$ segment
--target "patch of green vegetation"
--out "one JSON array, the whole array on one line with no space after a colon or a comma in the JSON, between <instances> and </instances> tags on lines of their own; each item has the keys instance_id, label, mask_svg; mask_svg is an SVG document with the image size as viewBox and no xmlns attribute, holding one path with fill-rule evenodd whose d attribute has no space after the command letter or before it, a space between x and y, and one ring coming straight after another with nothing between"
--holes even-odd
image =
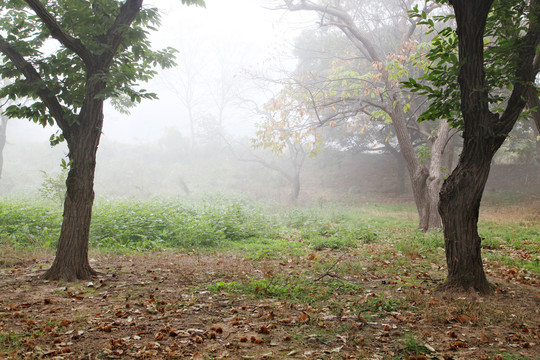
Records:
<instances>
[{"instance_id":1,"label":"patch of green vegetation","mask_svg":"<svg viewBox=\"0 0 540 360\"><path fill-rule=\"evenodd\" d=\"M404 335L402 339L403 349L404 354L408 357L416 356L426 354L430 351L423 345L421 345L421 342L417 340L412 331L407 331Z\"/></svg>"},{"instance_id":2,"label":"patch of green vegetation","mask_svg":"<svg viewBox=\"0 0 540 360\"><path fill-rule=\"evenodd\" d=\"M489 261L495 261L508 266L513 267L520 269L524 269L536 274L540 274L540 260L537 258L525 259L519 258L515 258L507 254L501 253L497 253L487 253L486 256Z\"/></svg>"},{"instance_id":3,"label":"patch of green vegetation","mask_svg":"<svg viewBox=\"0 0 540 360\"><path fill-rule=\"evenodd\" d=\"M359 306L360 311L367 311L373 313L379 313L384 314L389 312L393 312L400 308L403 304L401 299L388 297L387 297L382 293L372 297L368 297L365 302L361 303Z\"/></svg>"},{"instance_id":4,"label":"patch of green vegetation","mask_svg":"<svg viewBox=\"0 0 540 360\"><path fill-rule=\"evenodd\" d=\"M278 235L272 222L272 218L264 213L261 208L252 203L223 199L215 199L211 201L204 201L196 203L160 200L142 201L97 201L94 207L90 235L90 246L113 250L137 250L160 249L168 247L199 248L218 246L225 242L239 242L256 237L272 237ZM62 208L43 201L10 200L12 201L0 201L0 237L21 247L50 247L55 246L60 230L62 218Z\"/></svg>"},{"instance_id":5,"label":"patch of green vegetation","mask_svg":"<svg viewBox=\"0 0 540 360\"><path fill-rule=\"evenodd\" d=\"M528 360L531 359L520 354L515 353L499 352L498 355L499 353L502 357L502 360Z\"/></svg>"},{"instance_id":6,"label":"patch of green vegetation","mask_svg":"<svg viewBox=\"0 0 540 360\"><path fill-rule=\"evenodd\" d=\"M419 253L423 253L429 250L433 250L435 249L444 247L444 241L442 232L437 230L433 230L429 233L425 233L418 230L410 233L403 236L397 240L395 247L398 250L406 254Z\"/></svg>"},{"instance_id":7,"label":"patch of green vegetation","mask_svg":"<svg viewBox=\"0 0 540 360\"><path fill-rule=\"evenodd\" d=\"M488 243L488 249L490 244L497 244L496 249L503 245L511 247L517 250L524 250L532 252L540 252L540 227L535 224L526 223L514 224L504 224L504 226L500 224L488 222L489 223L481 223L479 227L479 233L483 240L483 245L485 248Z\"/></svg>"},{"instance_id":8,"label":"patch of green vegetation","mask_svg":"<svg viewBox=\"0 0 540 360\"><path fill-rule=\"evenodd\" d=\"M18 247L44 247L55 246L57 240L60 232L62 212L61 208L41 201L32 202L22 201L4 201L0 203L0 238Z\"/></svg>"},{"instance_id":9,"label":"patch of green vegetation","mask_svg":"<svg viewBox=\"0 0 540 360\"><path fill-rule=\"evenodd\" d=\"M327 281L314 281L313 279L302 276L284 276L280 274L275 276L244 282L233 281L233 282L220 281L208 285L207 289L213 292L218 293L222 291L234 291L252 296L256 298L265 297L270 297L291 300L301 302L325 301L337 293L349 293L353 291L362 291L361 287L356 284L334 279Z\"/></svg>"},{"instance_id":10,"label":"patch of green vegetation","mask_svg":"<svg viewBox=\"0 0 540 360\"><path fill-rule=\"evenodd\" d=\"M7 351L18 349L21 345L22 347L22 341L23 337L21 334L12 332L0 332L0 350Z\"/></svg>"}]
</instances>

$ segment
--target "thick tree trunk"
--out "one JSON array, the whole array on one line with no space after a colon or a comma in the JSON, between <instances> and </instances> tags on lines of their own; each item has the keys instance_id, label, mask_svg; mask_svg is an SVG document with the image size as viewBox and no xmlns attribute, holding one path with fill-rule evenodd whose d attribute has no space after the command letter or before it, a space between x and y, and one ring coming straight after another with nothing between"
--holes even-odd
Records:
<instances>
[{"instance_id":1,"label":"thick tree trunk","mask_svg":"<svg viewBox=\"0 0 540 360\"><path fill-rule=\"evenodd\" d=\"M481 255L481 240L477 230L480 204L484 188L487 181L493 154L487 154L478 143L474 144L466 141L460 160L456 168L444 183L440 193L440 199L439 208L443 223L448 276L446 281L441 288L452 290L458 289L467 291L474 290L486 294L492 291L491 287L485 275Z\"/></svg>"},{"instance_id":2,"label":"thick tree trunk","mask_svg":"<svg viewBox=\"0 0 540 360\"><path fill-rule=\"evenodd\" d=\"M96 274L89 264L88 255L89 234L94 196L93 190L96 161L96 155L101 133L103 121L103 112L102 101L91 101L89 106L81 110L80 123L72 126L68 131L64 131L69 150L70 168L66 182L67 190L65 199L63 221L55 259L50 269L42 276L46 279L72 281L78 279L87 279Z\"/></svg>"},{"instance_id":3,"label":"thick tree trunk","mask_svg":"<svg viewBox=\"0 0 540 360\"><path fill-rule=\"evenodd\" d=\"M491 293L491 287L484 273L481 255L481 240L477 230L480 204L489 173L491 160L496 150L493 145L493 133L488 129L499 119L489 111L487 100L487 90L483 68L483 36L487 16L493 0L483 0L468 2L468 0L454 0L450 2L454 7L458 26L457 31L459 39L459 54L462 64L458 79L461 91L461 109L464 119L464 147L457 166L444 183L441 190L439 208L443 223L448 276L441 289L475 291L482 293Z\"/></svg>"},{"instance_id":4,"label":"thick tree trunk","mask_svg":"<svg viewBox=\"0 0 540 360\"><path fill-rule=\"evenodd\" d=\"M538 0L531 1L531 9L535 14L530 14L529 30L526 36L522 38L520 46L516 48L516 57L519 61L516 74L519 79L513 83L513 89L505 110L501 116L490 112L488 102L489 96L484 71L484 31L488 14L493 4L493 0L450 0L456 16L460 66L458 79L461 93L461 111L463 116L464 130L463 134L464 142L463 150L456 168L444 183L440 195L439 209L443 220L448 277L442 288L446 289L475 290L481 293L490 293L492 289L484 273L481 255L481 239L478 234L477 227L480 204L489 173L492 158L504 141L515 124L525 104L524 98L529 90L529 83L534 80L533 61L540 36L537 18L540 14L540 4Z\"/></svg>"},{"instance_id":5,"label":"thick tree trunk","mask_svg":"<svg viewBox=\"0 0 540 360\"><path fill-rule=\"evenodd\" d=\"M438 209L439 197L443 176L442 166L444 150L447 142L449 130L449 123L445 120L441 120L435 137L431 142L431 154L429 168L429 175L426 181L426 185L428 193L429 209L428 229L441 228L441 218Z\"/></svg>"}]
</instances>

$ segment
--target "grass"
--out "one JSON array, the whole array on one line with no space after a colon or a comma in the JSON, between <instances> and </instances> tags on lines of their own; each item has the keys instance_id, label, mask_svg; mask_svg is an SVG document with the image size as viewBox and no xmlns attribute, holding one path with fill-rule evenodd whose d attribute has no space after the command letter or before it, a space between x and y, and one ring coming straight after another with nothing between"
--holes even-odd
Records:
<instances>
[{"instance_id":1,"label":"grass","mask_svg":"<svg viewBox=\"0 0 540 360\"><path fill-rule=\"evenodd\" d=\"M297 347L318 343L332 350L344 345L358 344L357 350L386 338L394 351L391 358L412 358L430 354L433 341L440 341L438 350L447 351L456 340L447 334L450 328L466 327L472 331L498 326L512 329L511 321L524 326L527 318L509 297L507 287L496 300L507 300L505 308L489 301L435 297L432 291L445 275L444 235L439 230L426 234L417 230L414 208L409 205L368 205L355 207L330 204L313 208L270 208L263 204L239 199L218 198L195 202L174 200L122 201L96 201L90 237L91 249L105 258L117 261L106 273L114 272L114 279L143 278L157 293L151 304L147 302L150 290L137 282L125 282L124 286L100 289L87 288L85 282L69 289L84 295L84 302L96 301L116 307L124 307L128 298L121 292L101 302L102 292L129 291L131 307L143 311L149 316L160 315L159 305L162 301L175 311L173 319L183 319L175 315L189 316L191 303L184 297L167 299L178 291L187 291L197 303L202 296L201 306L212 305L205 314L230 306L225 315L246 317L255 308L265 326L275 325L282 329L297 328L289 334ZM47 252L50 260L55 245L61 220L61 210L58 206L39 201L4 200L0 204L0 266L5 274L13 274L29 260L28 252ZM539 223L511 218L507 221L481 221L478 228L483 239L483 252L491 278L496 281L505 278L514 286L538 280ZM24 346L18 333L4 329L0 336L0 357ZM509 347L499 355L506 359L519 359L518 352ZM425 329L439 328L439 333L426 335ZM157 291L161 283L155 280L165 281L163 291ZM69 298L63 289L58 298ZM154 258L154 266L145 261ZM41 266L37 260L29 266ZM121 263L131 256L135 260ZM483 349L492 356L495 351Z\"/></svg>"},{"instance_id":2,"label":"grass","mask_svg":"<svg viewBox=\"0 0 540 360\"><path fill-rule=\"evenodd\" d=\"M98 200L94 207L90 238L90 248L119 252L172 248L240 251L249 254L252 259L273 258L285 258L284 254L301 255L313 250L333 249L337 250L357 248L366 244L393 243L395 250L408 256L442 251L444 243L442 233L438 231L425 234L416 230L416 219L411 204L399 205L375 204L357 207L328 204L322 207L269 210L262 204L245 200L214 198L196 202L160 199L144 201L128 200L116 201ZM39 201L4 199L0 201L0 240L4 243L3 252L10 253L9 247L15 251L19 249L54 248L60 232L62 209L54 203ZM488 260L527 269L536 273L540 272L538 257L526 257L540 252L540 229L537 223L520 221L511 223L487 221L479 223L479 232L483 239L483 248ZM2 262L9 261L9 257L4 256Z\"/></svg>"}]
</instances>

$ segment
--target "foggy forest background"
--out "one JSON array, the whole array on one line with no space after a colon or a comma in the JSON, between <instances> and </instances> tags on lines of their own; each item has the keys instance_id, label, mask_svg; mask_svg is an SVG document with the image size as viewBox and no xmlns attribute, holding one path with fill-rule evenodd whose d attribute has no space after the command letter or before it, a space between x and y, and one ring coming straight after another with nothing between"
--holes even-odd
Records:
<instances>
[{"instance_id":1,"label":"foggy forest background","mask_svg":"<svg viewBox=\"0 0 540 360\"><path fill-rule=\"evenodd\" d=\"M129 102L108 104L105 116L105 128L98 153L95 189L98 198L130 197L141 198L165 197L196 198L210 193L246 197L289 204L320 204L337 200L353 204L368 201L412 201L410 180L391 124L374 117L357 115L353 120L363 125L351 129L351 119L319 126L306 125L316 123L314 117L303 123L289 123L289 138L301 137L289 148L275 138L264 138L260 133L270 128L266 111L296 83L303 81L314 90L306 74L314 74L329 79L346 71L358 71L352 75L360 78L373 69L354 62L350 43L338 29L318 26L315 13L272 10L278 4L273 2L238 2L231 6L231 20L220 20L219 11L226 11L224 5L208 1L208 8L184 7L168 2L163 3L163 29L153 35L157 47L170 45L178 49L175 69L164 70L145 87L157 93L159 100L144 102L134 107ZM58 130L50 127L44 129L23 119L5 120L6 141L3 153L4 161L0 183L0 195L55 198L61 192L66 173L60 166L62 159L68 159L65 143L50 147L48 138ZM524 116L496 156L486 190L487 199L502 193L521 198L537 197L540 189L540 140L533 121ZM443 176L448 176L460 153L461 134L454 129L444 154ZM425 164L430 162L429 146L418 130L409 130L418 159ZM382 51L394 47L400 33L395 29L387 33L374 32L372 36ZM261 26L266 16L266 35L248 34L246 27ZM300 176L300 191L296 200L292 178L296 171ZM252 11L253 20L234 11L243 6ZM419 32L415 39L420 44L429 42L429 37ZM409 124L413 124L423 108L419 108L410 114ZM274 111L274 128L284 112ZM191 31L195 25L201 28L195 32Z\"/></svg>"}]
</instances>

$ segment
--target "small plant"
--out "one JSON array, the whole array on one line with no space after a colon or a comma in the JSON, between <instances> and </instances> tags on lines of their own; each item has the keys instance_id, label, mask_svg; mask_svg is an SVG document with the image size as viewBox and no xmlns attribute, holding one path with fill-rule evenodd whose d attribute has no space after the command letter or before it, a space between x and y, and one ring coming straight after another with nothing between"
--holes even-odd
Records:
<instances>
[{"instance_id":1,"label":"small plant","mask_svg":"<svg viewBox=\"0 0 540 360\"><path fill-rule=\"evenodd\" d=\"M45 171L42 171L43 176L43 180L40 187L39 192L42 198L45 199L50 200L61 205L64 201L66 190L66 184L65 184L69 168L67 163L62 159L62 166L61 170L58 174L54 176L49 174Z\"/></svg>"},{"instance_id":2,"label":"small plant","mask_svg":"<svg viewBox=\"0 0 540 360\"><path fill-rule=\"evenodd\" d=\"M407 331L404 336L402 342L403 340L403 349L404 353L408 356L416 356L424 354L429 353L429 350L419 342L411 331Z\"/></svg>"},{"instance_id":3,"label":"small plant","mask_svg":"<svg viewBox=\"0 0 540 360\"><path fill-rule=\"evenodd\" d=\"M223 291L229 291L232 289L234 289L237 284L234 281L232 282L218 281L218 282L208 285L208 290L215 293L219 293Z\"/></svg>"},{"instance_id":4,"label":"small plant","mask_svg":"<svg viewBox=\"0 0 540 360\"><path fill-rule=\"evenodd\" d=\"M0 332L0 349L5 350L10 350L19 348L22 344L22 335L20 334L15 333L11 332L8 333Z\"/></svg>"}]
</instances>

